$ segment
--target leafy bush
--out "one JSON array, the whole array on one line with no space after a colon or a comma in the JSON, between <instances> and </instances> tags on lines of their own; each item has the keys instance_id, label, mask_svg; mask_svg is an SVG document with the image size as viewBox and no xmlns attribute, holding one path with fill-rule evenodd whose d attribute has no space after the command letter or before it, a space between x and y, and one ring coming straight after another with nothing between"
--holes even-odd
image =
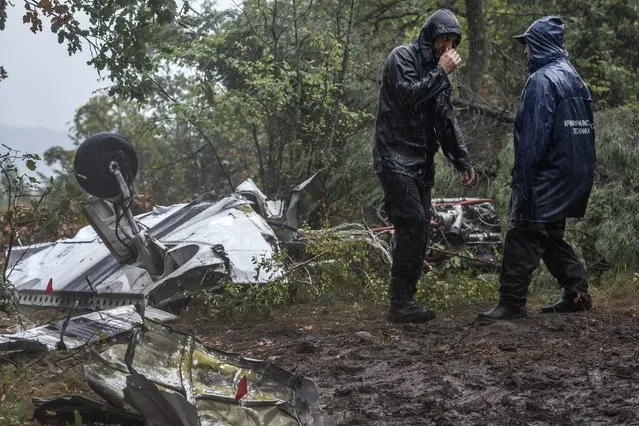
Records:
<instances>
[{"instance_id":1,"label":"leafy bush","mask_svg":"<svg viewBox=\"0 0 639 426\"><path fill-rule=\"evenodd\" d=\"M480 302L497 301L498 275L493 273L478 274L476 269L466 268L460 263L458 258L453 257L443 264L423 276L420 280L415 297L418 301L426 306L442 310L449 309L459 306Z\"/></svg>"},{"instance_id":2,"label":"leafy bush","mask_svg":"<svg viewBox=\"0 0 639 426\"><path fill-rule=\"evenodd\" d=\"M639 114L620 108L602 112L596 116L597 134L597 156L598 160L597 179L590 201L586 217L576 228L579 233L575 237L583 245L588 245L590 249L586 257L590 264L600 264L604 262L612 267L613 272L623 271L629 268L636 269L639 259L639 193L639 140L636 130L639 126Z\"/></svg>"},{"instance_id":3,"label":"leafy bush","mask_svg":"<svg viewBox=\"0 0 639 426\"><path fill-rule=\"evenodd\" d=\"M5 425L25 425L30 418L32 411L32 405L28 399L18 395L18 387L24 383L29 370L24 369L19 369L9 363L0 366L0 424Z\"/></svg>"},{"instance_id":4,"label":"leafy bush","mask_svg":"<svg viewBox=\"0 0 639 426\"><path fill-rule=\"evenodd\" d=\"M210 295L208 303L223 316L242 314L270 315L292 304L312 302L327 302L336 298L347 301L365 300L374 303L379 302L385 298L387 281L387 248L374 237L366 236L367 232L357 225L354 230L343 227L316 231L307 230L304 234L301 252L296 254L294 261L289 254L295 249L279 251L271 261L255 261L256 267L266 271L284 268L288 272L265 285L240 286L236 284L227 284L223 293Z\"/></svg>"},{"instance_id":5,"label":"leafy bush","mask_svg":"<svg viewBox=\"0 0 639 426\"><path fill-rule=\"evenodd\" d=\"M62 237L72 237L83 225L77 201L82 195L73 187L54 183L53 180L45 181L42 176L36 177L36 162L40 159L38 155L20 152L3 145L0 149L0 231L0 272L0 304L15 304L13 288L8 282L11 278L11 270L6 270L5 256L9 256L15 244L26 245Z\"/></svg>"},{"instance_id":6,"label":"leafy bush","mask_svg":"<svg viewBox=\"0 0 639 426\"><path fill-rule=\"evenodd\" d=\"M387 305L390 264L389 246L360 225L345 225L334 228L311 231L306 231L302 240L304 245L294 262L289 255L294 249L280 251L271 261L255 262L259 268L273 269L283 267L287 269L287 273L268 284L245 287L228 283L224 292L209 295L208 304L219 315L227 317L242 315L270 316L293 304L312 303L330 303L337 300L352 304ZM419 284L416 299L425 304L440 309L449 308L470 302L493 300L496 296L496 274L483 274L474 267L469 267L457 257L451 257L423 276Z\"/></svg>"}]
</instances>

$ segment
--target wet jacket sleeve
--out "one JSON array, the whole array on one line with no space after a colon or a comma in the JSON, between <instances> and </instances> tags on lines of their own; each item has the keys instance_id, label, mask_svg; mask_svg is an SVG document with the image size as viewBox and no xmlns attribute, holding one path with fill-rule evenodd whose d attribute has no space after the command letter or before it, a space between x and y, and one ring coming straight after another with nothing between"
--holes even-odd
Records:
<instances>
[{"instance_id":1,"label":"wet jacket sleeve","mask_svg":"<svg viewBox=\"0 0 639 426\"><path fill-rule=\"evenodd\" d=\"M462 134L456 118L450 96L445 96L443 103L443 107L437 106L439 110L436 113L437 119L435 125L438 141L446 158L450 161L457 170L461 172L472 168L469 158L468 150L464 142Z\"/></svg>"},{"instance_id":2,"label":"wet jacket sleeve","mask_svg":"<svg viewBox=\"0 0 639 426\"><path fill-rule=\"evenodd\" d=\"M542 160L549 143L554 123L555 107L555 98L552 86L549 80L543 76L530 78L522 94L521 107L521 119L517 130L515 159L512 180L513 188L523 200L531 201L532 195L533 180L538 166Z\"/></svg>"},{"instance_id":3,"label":"wet jacket sleeve","mask_svg":"<svg viewBox=\"0 0 639 426\"><path fill-rule=\"evenodd\" d=\"M444 70L441 66L437 66L431 70L423 77L418 74L416 60L406 49L400 48L392 52L388 59L386 66L386 71L389 81L390 87L396 87L396 102L402 106L408 107L417 105L429 99L450 86L449 81Z\"/></svg>"}]
</instances>

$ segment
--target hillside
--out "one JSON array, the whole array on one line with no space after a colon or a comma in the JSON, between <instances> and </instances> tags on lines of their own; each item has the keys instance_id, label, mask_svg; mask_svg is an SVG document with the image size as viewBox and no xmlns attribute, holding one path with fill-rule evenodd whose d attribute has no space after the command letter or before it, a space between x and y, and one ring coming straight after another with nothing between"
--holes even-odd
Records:
<instances>
[{"instance_id":1,"label":"hillside","mask_svg":"<svg viewBox=\"0 0 639 426\"><path fill-rule=\"evenodd\" d=\"M74 147L73 143L67 134L58 131L36 127L16 127L0 124L0 143L22 152L27 153L37 154L42 158L45 151L54 146L60 146L66 149L70 149ZM37 163L37 171L42 173L47 176L53 174L55 167L46 166L43 161Z\"/></svg>"}]
</instances>

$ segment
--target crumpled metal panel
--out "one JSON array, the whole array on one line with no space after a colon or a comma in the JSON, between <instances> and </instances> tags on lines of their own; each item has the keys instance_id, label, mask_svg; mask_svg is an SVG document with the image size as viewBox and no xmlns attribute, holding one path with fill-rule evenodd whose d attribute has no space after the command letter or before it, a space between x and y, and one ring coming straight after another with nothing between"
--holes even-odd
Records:
<instances>
[{"instance_id":1,"label":"crumpled metal panel","mask_svg":"<svg viewBox=\"0 0 639 426\"><path fill-rule=\"evenodd\" d=\"M142 375L164 392L172 392L180 395L188 403L196 407L202 425L227 425L232 424L278 426L323 424L325 419L318 405L319 397L315 385L308 379L291 373L267 362L249 359L203 346L192 337L156 323L148 322L145 330L134 330L130 343L112 346L101 354L102 364L85 366L85 378L95 392L116 407L124 407L126 403L133 406L148 402L127 399L127 384L132 373ZM236 399L236 391L243 376L247 382L247 394L240 399Z\"/></svg>"},{"instance_id":2,"label":"crumpled metal panel","mask_svg":"<svg viewBox=\"0 0 639 426\"><path fill-rule=\"evenodd\" d=\"M76 424L77 414L81 417L83 424L105 424L109 425L114 424L132 426L143 426L146 424L144 419L141 415L113 407L103 402L94 400L77 395L68 395L64 396L47 398L33 398L34 407L33 419L43 424Z\"/></svg>"},{"instance_id":3,"label":"crumpled metal panel","mask_svg":"<svg viewBox=\"0 0 639 426\"><path fill-rule=\"evenodd\" d=\"M252 179L249 178L236 187L235 193L241 195L254 203L258 212L264 217L268 219L276 219L281 218L284 213L285 204L283 200L269 200L261 191L257 186Z\"/></svg>"},{"instance_id":4,"label":"crumpled metal panel","mask_svg":"<svg viewBox=\"0 0 639 426\"><path fill-rule=\"evenodd\" d=\"M199 425L198 410L179 393L161 390L151 381L143 375L135 373L127 376L126 381L126 386L124 390L125 399L138 411L144 416L148 424L155 426L188 426Z\"/></svg>"},{"instance_id":5,"label":"crumpled metal panel","mask_svg":"<svg viewBox=\"0 0 639 426\"><path fill-rule=\"evenodd\" d=\"M134 306L130 305L73 317L66 325L64 320L12 334L6 334L0 335L0 351L14 351L37 352L55 350L61 339L61 331L64 326L63 341L66 349L73 349L88 343L122 334L131 330L136 326L142 323L142 319ZM176 319L175 315L147 306L144 311L145 318L161 322L170 321Z\"/></svg>"},{"instance_id":6,"label":"crumpled metal panel","mask_svg":"<svg viewBox=\"0 0 639 426\"><path fill-rule=\"evenodd\" d=\"M146 270L134 265L120 265L100 240L92 227L84 227L73 239L63 239L56 242L28 246L14 247L8 260L8 280L15 286L19 303L28 305L92 307L103 308L138 303L162 304L174 297L183 297L184 293L216 285L222 276L227 276L237 284L264 283L279 275L280 271L265 271L256 267L259 261L271 258L276 247L276 237L264 219L252 209L249 201L236 194L221 198L208 193L190 203L158 208L135 218L149 229L150 235L169 247L178 255L189 259L174 271L168 271L161 277L151 277Z\"/></svg>"},{"instance_id":7,"label":"crumpled metal panel","mask_svg":"<svg viewBox=\"0 0 639 426\"><path fill-rule=\"evenodd\" d=\"M280 408L276 406L258 406L240 410L235 406L228 403L212 400L197 399L196 406L202 426L220 426L235 425L258 426L266 425L271 426L295 426L306 423L301 423L291 417L283 416Z\"/></svg>"}]
</instances>

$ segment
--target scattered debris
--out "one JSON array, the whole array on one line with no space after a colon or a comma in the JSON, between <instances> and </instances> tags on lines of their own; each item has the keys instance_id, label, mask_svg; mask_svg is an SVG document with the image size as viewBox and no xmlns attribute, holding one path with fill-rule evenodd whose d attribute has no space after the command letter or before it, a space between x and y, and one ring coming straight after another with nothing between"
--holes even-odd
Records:
<instances>
[{"instance_id":1,"label":"scattered debris","mask_svg":"<svg viewBox=\"0 0 639 426\"><path fill-rule=\"evenodd\" d=\"M316 210L326 194L321 174L316 174L292 190L289 201L269 200L250 178L239 185L233 194L222 197L208 192L190 203L155 208L150 212L134 217L130 209L132 194L130 187L137 172L137 157L129 142L112 133L100 133L86 140L79 148L75 159L76 177L81 186L94 197L82 208L90 226L81 229L74 238L36 245L13 247L8 261L8 278L15 288L18 302L27 305L80 307L99 309L136 304L162 307L202 290L214 291L227 282L239 284L264 284L280 276L284 272L276 267L260 268L278 249L278 244L304 240L298 228L303 219ZM430 242L433 249L471 245L475 247L500 242L500 223L491 200L480 198L436 198L432 200ZM378 235L394 231L379 207L379 216L383 223L371 230ZM475 257L489 263L495 260L489 248L475 250Z\"/></svg>"},{"instance_id":2,"label":"scattered debris","mask_svg":"<svg viewBox=\"0 0 639 426\"><path fill-rule=\"evenodd\" d=\"M203 424L294 425L314 425L323 424L324 416L318 404L319 396L315 385L311 380L291 373L271 363L242 357L234 354L206 347L197 341L194 337L174 330L153 321L148 321L144 329L139 327L134 330L128 344L116 344L99 355L103 363L85 366L85 378L92 389L112 406L119 409L130 406L140 412L148 422L157 425L188 425L199 424L193 419L198 419Z\"/></svg>"},{"instance_id":3,"label":"scattered debris","mask_svg":"<svg viewBox=\"0 0 639 426\"><path fill-rule=\"evenodd\" d=\"M471 245L496 243L500 242L500 221L491 198L434 198L432 202L432 215L433 221L432 225L434 233L432 241L452 245L467 244Z\"/></svg>"},{"instance_id":4,"label":"scattered debris","mask_svg":"<svg viewBox=\"0 0 639 426\"><path fill-rule=\"evenodd\" d=\"M13 247L9 257L6 278L15 287L18 303L26 305L77 307L100 309L132 304L164 306L196 291L217 289L225 280L238 284L263 284L279 276L283 271L272 268L266 271L258 265L269 260L277 249L279 240L291 240L302 218L314 210L325 193L321 176L317 174L293 189L286 211L284 202L269 200L250 179L238 186L235 193L225 196L208 193L189 203L155 208L150 212L134 217L130 209L132 194L130 187L137 171L137 157L129 142L114 134L101 132L85 141L79 148L75 158L76 176L81 186L94 197L82 209L90 225L80 230L74 238L34 245Z\"/></svg>"},{"instance_id":5,"label":"scattered debris","mask_svg":"<svg viewBox=\"0 0 639 426\"><path fill-rule=\"evenodd\" d=\"M75 348L99 340L130 332L129 344L115 344L100 354L100 364L84 366L85 381L106 403L74 395L36 400L34 418L40 421L77 422L77 415L85 421L104 423L171 425L207 425L230 424L265 425L325 425L327 418L320 409L318 392L312 381L264 361L249 359L202 345L193 337L160 324L176 317L153 307L162 307L200 291L214 291L229 281L238 285L265 284L285 273L276 267L262 268L262 264L269 261L282 243L303 242L308 236L298 229L319 206L326 195L322 174L316 174L292 190L288 202L268 199L250 178L229 195L205 194L190 203L155 208L150 212L134 216L130 208L133 198L130 187L137 173L137 158L132 144L114 133L99 133L86 140L78 149L74 163L77 181L93 197L82 208L90 225L80 230L74 238L34 245L13 247L7 262L7 278L15 288L18 302L25 305L91 308L94 312L13 334L0 335L0 351L38 352ZM475 198L432 199L431 240L433 247L468 245L483 247L500 240L500 224L491 200ZM394 232L379 208L382 225L372 228L359 224L344 224L330 230L339 238L363 238L383 253L385 261L390 262L389 245L376 237ZM299 353L316 353L317 345L305 341L296 348ZM379 340L367 331L354 333L359 340L374 342Z\"/></svg>"},{"instance_id":6,"label":"scattered debris","mask_svg":"<svg viewBox=\"0 0 639 426\"><path fill-rule=\"evenodd\" d=\"M473 255L468 259L487 264L496 264L496 259L490 246L501 242L501 225L499 217L496 212L492 199L488 198L432 198L431 203L431 212L429 240L429 255L426 260L426 264L435 262L453 255L460 255L443 249L452 248L467 247L472 248ZM382 203L377 209L377 215L380 220L381 224L370 229L377 235L381 236L394 233L394 227L388 220Z\"/></svg>"},{"instance_id":7,"label":"scattered debris","mask_svg":"<svg viewBox=\"0 0 639 426\"><path fill-rule=\"evenodd\" d=\"M35 409L32 418L42 424L77 424L78 417L82 420L83 424L117 424L133 426L145 426L145 420L142 415L120 408L114 407L106 403L76 395L47 398L33 398Z\"/></svg>"},{"instance_id":8,"label":"scattered debris","mask_svg":"<svg viewBox=\"0 0 639 426\"><path fill-rule=\"evenodd\" d=\"M137 158L133 145L114 133L97 133L78 147L74 163L77 181L93 197L82 208L90 225L80 230L74 238L41 244L13 247L7 260L7 281L14 285L19 304L96 309L100 310L17 333L0 335L0 350L10 352L37 352L73 348L131 331L129 344L116 344L101 354L102 364L85 366L85 378L90 386L106 403L75 395L37 400L34 417L43 423L88 421L103 423L171 425L221 424L288 425L320 424L323 416L318 404L319 395L313 382L266 362L245 358L203 346L193 337L160 325L176 317L151 306L163 306L186 297L191 292L216 289L227 281L239 284L266 283L283 272L271 266L267 272L259 267L262 261L268 261L277 249L279 241L291 241L299 225L325 195L322 179L317 174L293 189L288 206L282 201L269 200L250 179L241 184L233 194L224 196L208 193L189 203L155 208L151 212L134 216L130 208L133 197L130 187L137 173Z\"/></svg>"},{"instance_id":9,"label":"scattered debris","mask_svg":"<svg viewBox=\"0 0 639 426\"><path fill-rule=\"evenodd\" d=\"M496 213L492 199L486 198L432 198L431 203L430 237L429 241L434 244L443 244L447 246L454 246L464 244L473 244L496 243L500 241L500 219ZM376 233L392 232L394 228L389 222L383 204L377 208L378 217L382 224L373 228Z\"/></svg>"},{"instance_id":10,"label":"scattered debris","mask_svg":"<svg viewBox=\"0 0 639 426\"><path fill-rule=\"evenodd\" d=\"M0 351L42 352L58 349L73 349L95 341L102 340L129 332L136 326L142 323L142 319L133 304L103 311L93 312L75 317L12 334L6 334L0 335ZM177 319L175 315L147 306L144 311L144 318L160 322L165 322Z\"/></svg>"}]
</instances>

